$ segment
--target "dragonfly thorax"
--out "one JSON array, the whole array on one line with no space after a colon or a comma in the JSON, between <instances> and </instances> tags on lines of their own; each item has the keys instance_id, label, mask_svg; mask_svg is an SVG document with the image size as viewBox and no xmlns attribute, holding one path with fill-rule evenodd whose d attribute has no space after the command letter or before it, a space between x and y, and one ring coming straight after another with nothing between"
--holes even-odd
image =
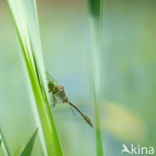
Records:
<instances>
[{"instance_id":1,"label":"dragonfly thorax","mask_svg":"<svg viewBox=\"0 0 156 156\"><path fill-rule=\"evenodd\" d=\"M48 90L54 94L56 94L61 98L62 96L62 99L65 95L66 96L64 89L64 87L63 87L59 84L55 83L55 81L52 81L48 83L48 86L50 90Z\"/></svg>"}]
</instances>

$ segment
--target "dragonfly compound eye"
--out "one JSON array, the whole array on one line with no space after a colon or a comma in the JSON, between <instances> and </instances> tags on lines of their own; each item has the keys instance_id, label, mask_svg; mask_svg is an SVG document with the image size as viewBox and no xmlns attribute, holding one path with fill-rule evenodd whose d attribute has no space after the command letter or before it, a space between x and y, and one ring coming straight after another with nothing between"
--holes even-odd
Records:
<instances>
[{"instance_id":1,"label":"dragonfly compound eye","mask_svg":"<svg viewBox=\"0 0 156 156\"><path fill-rule=\"evenodd\" d=\"M54 88L56 84L54 83L56 82L52 82L51 84L53 89Z\"/></svg>"}]
</instances>

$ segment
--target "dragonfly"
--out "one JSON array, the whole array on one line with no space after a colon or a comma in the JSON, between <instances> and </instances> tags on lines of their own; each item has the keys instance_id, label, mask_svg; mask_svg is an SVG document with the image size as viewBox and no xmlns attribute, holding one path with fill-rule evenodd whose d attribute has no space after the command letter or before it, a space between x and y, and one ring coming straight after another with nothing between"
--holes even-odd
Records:
<instances>
[{"instance_id":1,"label":"dragonfly","mask_svg":"<svg viewBox=\"0 0 156 156\"><path fill-rule=\"evenodd\" d=\"M55 80L47 71L46 74L48 82L48 85L49 93L51 93L53 99L53 103L55 107L55 104L59 103L60 100L61 103L65 103L68 104L78 112L80 113L80 114L83 118L88 124L89 126L93 127L93 125L89 117L76 106L68 99L66 92L63 86L58 83Z\"/></svg>"}]
</instances>

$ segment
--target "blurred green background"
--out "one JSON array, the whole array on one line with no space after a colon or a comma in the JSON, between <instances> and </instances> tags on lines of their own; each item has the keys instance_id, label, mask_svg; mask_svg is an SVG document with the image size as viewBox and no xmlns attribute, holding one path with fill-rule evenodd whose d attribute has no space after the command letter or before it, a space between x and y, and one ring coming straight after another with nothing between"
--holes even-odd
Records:
<instances>
[{"instance_id":1,"label":"blurred green background","mask_svg":"<svg viewBox=\"0 0 156 156\"><path fill-rule=\"evenodd\" d=\"M156 122L155 124L156 102L156 46L155 42L156 36L156 8L156 1L152 0L149 1L145 0L109 0L104 2L104 9L101 58L100 62L101 68L100 76L101 80L101 93L102 101L100 107L101 114L100 114L102 129L105 156L120 156L123 143L129 146L132 144L156 147ZM90 116L94 122L94 115L93 98L91 77L90 58L92 47L91 43L90 24L88 9L88 1L60 0L37 0L42 45L45 67L66 89L68 95L72 102L79 107ZM7 142L12 153L18 148L23 147L29 139L36 127L27 89L27 84L19 50L19 46L14 26L7 6L5 0L0 0L0 127L3 131ZM86 124L78 113L75 119L68 105L59 104L53 110L57 128L60 137L64 152L66 156L96 156L96 150L95 131ZM40 143L38 137L33 151L33 155L41 156L43 155ZM0 156L4 154L0 149Z\"/></svg>"}]
</instances>

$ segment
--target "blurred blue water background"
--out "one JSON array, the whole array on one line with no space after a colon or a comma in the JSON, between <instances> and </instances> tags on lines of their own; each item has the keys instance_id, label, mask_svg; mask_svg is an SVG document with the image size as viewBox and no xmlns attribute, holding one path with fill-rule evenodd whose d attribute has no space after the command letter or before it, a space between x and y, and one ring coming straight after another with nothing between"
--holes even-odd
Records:
<instances>
[{"instance_id":1,"label":"blurred blue water background","mask_svg":"<svg viewBox=\"0 0 156 156\"><path fill-rule=\"evenodd\" d=\"M156 46L155 42L156 34L156 12L154 0L148 1L142 0L130 1L118 0L120 1L110 0L104 2L103 32L102 35L103 39L102 43L100 76L101 80L101 93L102 101L100 106L102 130L105 155L110 156L120 156L123 143L128 145L132 144L156 147L156 137L155 133L156 129L155 119L156 107L156 81ZM45 67L66 89L70 99L94 120L94 113L92 87L90 62L91 48L90 22L87 7L87 1L76 1L72 0L64 1L48 0L42 1L37 1L38 6L39 20ZM22 63L15 29L5 1L0 0L0 126L5 136L12 153L19 147L23 147L30 137L36 127L30 102ZM96 152L95 131L86 124L78 114L75 118L68 106L61 104L54 108L54 115L57 125L57 127L65 155L70 156L95 156ZM32 154L38 156L43 155L38 138L37 140ZM0 155L4 154L0 149Z\"/></svg>"}]
</instances>

